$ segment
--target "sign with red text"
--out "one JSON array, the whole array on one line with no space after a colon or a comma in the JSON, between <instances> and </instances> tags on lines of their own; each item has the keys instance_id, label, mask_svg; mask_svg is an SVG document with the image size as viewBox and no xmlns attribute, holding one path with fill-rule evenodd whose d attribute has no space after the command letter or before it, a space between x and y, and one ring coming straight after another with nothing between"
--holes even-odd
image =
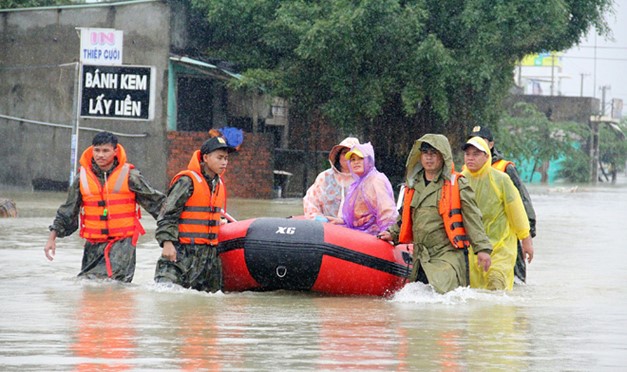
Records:
<instances>
[{"instance_id":1,"label":"sign with red text","mask_svg":"<svg viewBox=\"0 0 627 372\"><path fill-rule=\"evenodd\" d=\"M81 83L80 116L94 118L140 120L152 120L154 113L154 102L155 68L150 66L106 66L82 65Z\"/></svg>"},{"instance_id":2,"label":"sign with red text","mask_svg":"<svg viewBox=\"0 0 627 372\"><path fill-rule=\"evenodd\" d=\"M121 65L123 54L123 31L113 29L95 28L79 28L81 37L80 54L80 61L83 64L98 65Z\"/></svg>"}]
</instances>

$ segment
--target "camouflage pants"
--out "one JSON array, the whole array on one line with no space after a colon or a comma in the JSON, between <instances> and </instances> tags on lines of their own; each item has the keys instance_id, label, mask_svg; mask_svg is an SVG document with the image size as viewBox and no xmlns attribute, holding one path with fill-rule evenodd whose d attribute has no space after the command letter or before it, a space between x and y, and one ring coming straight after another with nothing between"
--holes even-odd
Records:
<instances>
[{"instance_id":1,"label":"camouflage pants","mask_svg":"<svg viewBox=\"0 0 627 372\"><path fill-rule=\"evenodd\" d=\"M177 262L172 262L162 257L159 258L156 267L154 280L158 283L172 283L180 285L185 288L190 288L201 291L210 292L216 292L222 288L222 278L221 261L217 255L217 250L215 246L203 245L183 245L175 243L177 254Z\"/></svg>"},{"instance_id":2,"label":"camouflage pants","mask_svg":"<svg viewBox=\"0 0 627 372\"><path fill-rule=\"evenodd\" d=\"M132 238L127 238L114 242L110 250L109 255L112 272L111 279L117 280L123 282L131 282L133 278L136 264L136 248L131 244ZM106 266L105 253L105 249L108 244L107 242L99 243L94 243L87 241L84 247L81 270L78 276L93 279L105 279L109 277Z\"/></svg>"}]
</instances>

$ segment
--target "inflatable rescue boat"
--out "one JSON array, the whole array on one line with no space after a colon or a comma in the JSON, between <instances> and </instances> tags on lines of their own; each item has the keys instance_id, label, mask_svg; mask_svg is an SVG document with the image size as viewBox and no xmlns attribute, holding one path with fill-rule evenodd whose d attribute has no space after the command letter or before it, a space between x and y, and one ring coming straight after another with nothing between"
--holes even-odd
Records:
<instances>
[{"instance_id":1,"label":"inflatable rescue boat","mask_svg":"<svg viewBox=\"0 0 627 372\"><path fill-rule=\"evenodd\" d=\"M327 223L295 218L257 218L227 224L220 227L218 252L222 260L224 292L285 290L308 291L337 295L387 296L402 288L411 271L411 252L408 246L394 246L366 233Z\"/></svg>"}]
</instances>

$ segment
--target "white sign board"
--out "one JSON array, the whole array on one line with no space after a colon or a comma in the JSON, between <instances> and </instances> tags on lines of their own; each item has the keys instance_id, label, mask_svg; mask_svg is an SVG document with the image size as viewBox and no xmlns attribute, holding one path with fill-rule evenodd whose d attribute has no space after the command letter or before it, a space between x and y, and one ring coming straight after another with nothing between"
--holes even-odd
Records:
<instances>
[{"instance_id":1,"label":"white sign board","mask_svg":"<svg viewBox=\"0 0 627 372\"><path fill-rule=\"evenodd\" d=\"M95 28L79 28L81 32L80 59L82 64L93 65L121 65L123 57L123 31L113 29Z\"/></svg>"}]
</instances>

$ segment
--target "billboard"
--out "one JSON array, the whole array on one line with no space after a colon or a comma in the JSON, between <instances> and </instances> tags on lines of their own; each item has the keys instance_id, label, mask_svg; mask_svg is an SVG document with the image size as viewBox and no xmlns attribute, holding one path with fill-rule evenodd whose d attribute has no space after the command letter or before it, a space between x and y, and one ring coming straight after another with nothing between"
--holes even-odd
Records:
<instances>
[{"instance_id":1,"label":"billboard","mask_svg":"<svg viewBox=\"0 0 627 372\"><path fill-rule=\"evenodd\" d=\"M123 58L123 31L119 31L114 29L94 28L78 28L80 32L81 43L80 48L80 61L82 64L103 65L121 65Z\"/></svg>"},{"instance_id":2,"label":"billboard","mask_svg":"<svg viewBox=\"0 0 627 372\"><path fill-rule=\"evenodd\" d=\"M543 52L536 54L531 54L524 57L520 62L520 66L539 66L550 67L554 66L557 67L561 67L561 58L564 53L558 52Z\"/></svg>"},{"instance_id":3,"label":"billboard","mask_svg":"<svg viewBox=\"0 0 627 372\"><path fill-rule=\"evenodd\" d=\"M152 120L154 116L155 67L147 66L109 66L83 65L81 73L81 85L80 116L92 118L141 120Z\"/></svg>"}]
</instances>

